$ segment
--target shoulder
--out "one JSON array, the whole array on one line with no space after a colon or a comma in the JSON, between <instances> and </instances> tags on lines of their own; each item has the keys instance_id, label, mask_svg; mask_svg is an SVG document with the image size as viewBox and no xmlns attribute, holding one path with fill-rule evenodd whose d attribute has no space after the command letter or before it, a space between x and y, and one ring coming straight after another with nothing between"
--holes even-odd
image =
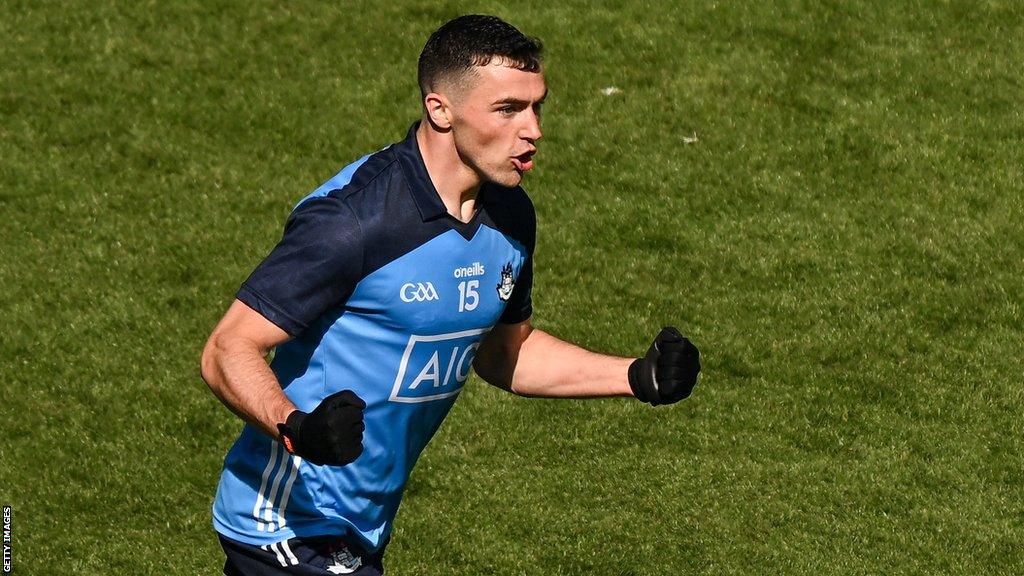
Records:
<instances>
[{"instance_id":1,"label":"shoulder","mask_svg":"<svg viewBox=\"0 0 1024 576\"><path fill-rule=\"evenodd\" d=\"M363 159L354 169L346 168L298 205L295 210L296 215L311 209L335 213L337 223L358 235L363 274L369 274L447 230L442 219L422 218L412 187L404 171L399 150L393 145Z\"/></svg>"},{"instance_id":2,"label":"shoulder","mask_svg":"<svg viewBox=\"0 0 1024 576\"><path fill-rule=\"evenodd\" d=\"M491 183L486 183L483 189L484 204L491 210L505 212L513 216L534 217L534 205L526 192L521 186L511 187L506 187Z\"/></svg>"},{"instance_id":3,"label":"shoulder","mask_svg":"<svg viewBox=\"0 0 1024 576\"><path fill-rule=\"evenodd\" d=\"M394 155L387 149L367 155L348 165L296 204L289 216L285 228L285 234L297 240L303 240L311 244L330 244L338 247L346 246L349 253L354 249L361 251L367 215L375 212L374 207L366 204L380 204L381 190L387 190L388 173L395 163Z\"/></svg>"},{"instance_id":4,"label":"shoulder","mask_svg":"<svg viewBox=\"0 0 1024 576\"><path fill-rule=\"evenodd\" d=\"M288 220L315 221L322 224L333 222L335 226L371 229L375 226L385 206L391 205L389 198L395 195L395 173L400 171L397 158L389 147L363 157L345 167L296 204Z\"/></svg>"},{"instance_id":5,"label":"shoulder","mask_svg":"<svg viewBox=\"0 0 1024 576\"><path fill-rule=\"evenodd\" d=\"M381 188L381 183L386 184L389 179L389 172L396 169L397 160L392 150L388 147L375 153L369 154L344 167L337 173L304 198L296 205L295 210L313 200L320 198L331 197L339 199L348 204L366 199L367 195L360 195L359 192Z\"/></svg>"},{"instance_id":6,"label":"shoulder","mask_svg":"<svg viewBox=\"0 0 1024 576\"><path fill-rule=\"evenodd\" d=\"M533 203L524 189L520 186L512 187L505 187L490 183L482 190L483 202L486 210L490 218L500 231L513 237L531 248L535 244L536 228L536 216Z\"/></svg>"}]
</instances>

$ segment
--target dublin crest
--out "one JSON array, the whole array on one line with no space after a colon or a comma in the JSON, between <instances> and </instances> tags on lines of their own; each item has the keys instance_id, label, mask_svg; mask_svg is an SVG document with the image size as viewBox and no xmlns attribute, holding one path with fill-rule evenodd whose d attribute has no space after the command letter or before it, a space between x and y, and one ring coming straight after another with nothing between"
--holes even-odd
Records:
<instances>
[{"instance_id":1,"label":"dublin crest","mask_svg":"<svg viewBox=\"0 0 1024 576\"><path fill-rule=\"evenodd\" d=\"M501 281L496 287L498 295L501 301L508 301L512 293L514 286L514 280L512 276L512 264L510 262L502 267L501 274Z\"/></svg>"},{"instance_id":2,"label":"dublin crest","mask_svg":"<svg viewBox=\"0 0 1024 576\"><path fill-rule=\"evenodd\" d=\"M332 565L326 567L327 571L333 574L352 574L362 566L362 559L354 554L345 546L330 550L330 557L332 561Z\"/></svg>"}]
</instances>

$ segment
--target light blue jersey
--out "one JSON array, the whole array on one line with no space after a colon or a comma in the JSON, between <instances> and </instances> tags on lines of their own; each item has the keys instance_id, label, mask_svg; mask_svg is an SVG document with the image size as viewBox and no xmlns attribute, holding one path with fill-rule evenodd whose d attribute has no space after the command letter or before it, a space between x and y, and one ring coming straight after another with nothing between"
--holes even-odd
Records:
<instances>
[{"instance_id":1,"label":"light blue jersey","mask_svg":"<svg viewBox=\"0 0 1024 576\"><path fill-rule=\"evenodd\" d=\"M484 185L478 198L478 212L468 224L450 217L428 176L417 148L414 124L406 140L355 162L303 200L290 215L282 240L242 286L236 297L294 337L278 348L271 366L287 395L302 411L311 412L327 395L349 388L366 401L363 454L347 466L316 466L286 452L282 445L248 424L228 454L214 505L214 526L223 536L249 544L264 545L298 536L351 535L372 551L380 547L389 536L406 482L416 460L449 411L470 372L480 341L497 322L516 323L531 316L532 255L536 217L523 189Z\"/></svg>"}]
</instances>

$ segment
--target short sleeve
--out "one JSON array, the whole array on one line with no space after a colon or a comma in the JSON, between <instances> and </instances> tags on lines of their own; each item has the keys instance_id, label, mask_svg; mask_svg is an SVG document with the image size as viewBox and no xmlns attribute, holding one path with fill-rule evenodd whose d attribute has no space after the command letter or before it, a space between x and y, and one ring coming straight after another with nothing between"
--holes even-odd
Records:
<instances>
[{"instance_id":1,"label":"short sleeve","mask_svg":"<svg viewBox=\"0 0 1024 576\"><path fill-rule=\"evenodd\" d=\"M339 198L329 195L310 199L297 206L286 223L282 239L244 282L237 294L238 299L292 336L296 336L305 330L327 311L343 303L350 296L361 277L363 249L360 227L352 210Z\"/></svg>"}]
</instances>

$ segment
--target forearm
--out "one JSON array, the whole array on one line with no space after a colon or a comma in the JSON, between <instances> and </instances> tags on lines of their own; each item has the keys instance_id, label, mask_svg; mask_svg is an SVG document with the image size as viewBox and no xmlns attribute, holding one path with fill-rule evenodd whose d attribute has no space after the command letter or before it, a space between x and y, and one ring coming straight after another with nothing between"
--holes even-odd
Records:
<instances>
[{"instance_id":1,"label":"forearm","mask_svg":"<svg viewBox=\"0 0 1024 576\"><path fill-rule=\"evenodd\" d=\"M202 376L212 391L227 408L246 421L262 430L273 438L279 438L277 424L285 421L287 417L296 407L283 392L277 378L264 359L265 351L249 343L236 341L228 343L213 337L204 350L201 364Z\"/></svg>"},{"instance_id":2,"label":"forearm","mask_svg":"<svg viewBox=\"0 0 1024 576\"><path fill-rule=\"evenodd\" d=\"M510 390L519 395L537 397L578 398L609 397L632 397L627 375L628 367L635 358L624 358L596 353L559 339L541 330L533 329L520 348L511 378Z\"/></svg>"}]
</instances>

